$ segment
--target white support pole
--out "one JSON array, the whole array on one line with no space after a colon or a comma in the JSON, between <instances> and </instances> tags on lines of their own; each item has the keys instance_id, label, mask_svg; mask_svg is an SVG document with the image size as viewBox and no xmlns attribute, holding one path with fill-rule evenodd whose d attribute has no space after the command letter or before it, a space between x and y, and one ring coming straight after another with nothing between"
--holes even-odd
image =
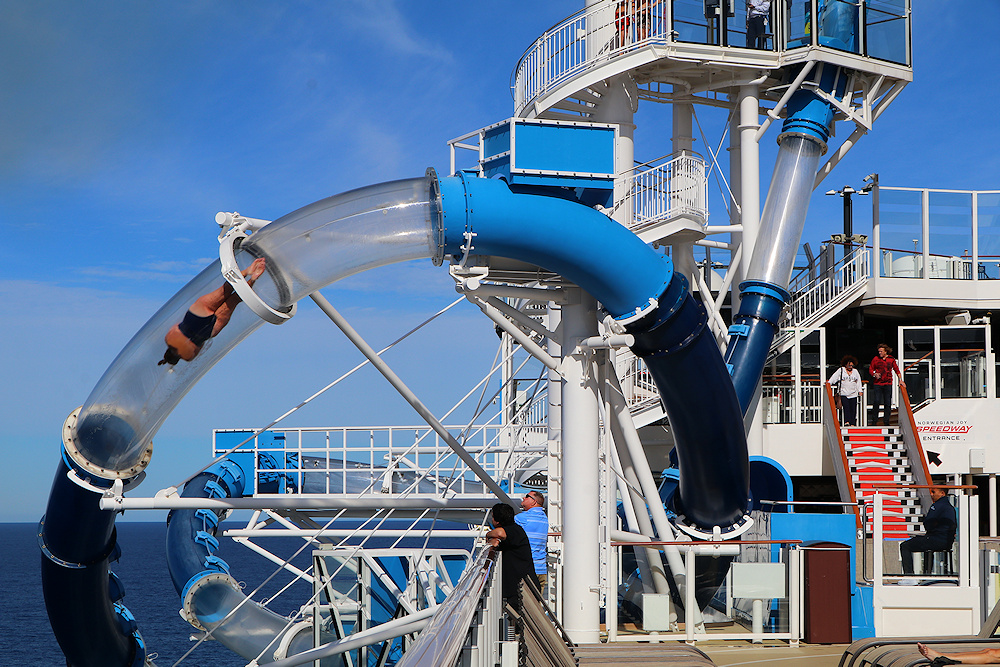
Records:
<instances>
[{"instance_id":1,"label":"white support pole","mask_svg":"<svg viewBox=\"0 0 1000 667\"><path fill-rule=\"evenodd\" d=\"M620 437L626 448L632 470L635 474L652 518L652 522L661 541L675 541L676 537L663 506L640 439L629 412L620 383L616 373L609 373L606 393L611 410L610 417L616 438ZM688 571L676 545L664 545L664 552L675 583L683 596L687 582L692 580L681 574ZM694 608L692 617L700 632L704 629L699 608Z\"/></svg>"},{"instance_id":2,"label":"white support pole","mask_svg":"<svg viewBox=\"0 0 1000 667\"><path fill-rule=\"evenodd\" d=\"M624 442L619 441L620 431L612 424L616 447L612 448L613 459L624 479L620 480L619 487L625 512L630 525L641 534L655 540L655 534L644 499L641 493L640 483ZM669 594L669 588L662 564L662 560L657 549L637 550L636 555L640 565L640 573L645 584L649 584L656 593ZM645 561L648 572L641 569Z\"/></svg>"},{"instance_id":3,"label":"white support pole","mask_svg":"<svg viewBox=\"0 0 1000 667\"><path fill-rule=\"evenodd\" d=\"M568 634L576 643L596 643L600 641L600 565L599 410L597 386L597 369L590 351L577 351L571 342L598 334L596 301L582 290L575 290L580 298L577 302L565 304L562 309L563 360L562 413L563 508L562 525L564 552L573 561L572 576L563 577L563 623Z\"/></svg>"},{"instance_id":4,"label":"white support pole","mask_svg":"<svg viewBox=\"0 0 1000 667\"><path fill-rule=\"evenodd\" d=\"M739 221L742 226L742 279L746 277L758 235L760 219L760 161L757 133L759 126L759 87L755 83L740 87L738 103L740 147L740 184L739 188L741 216ZM748 452L751 456L764 454L762 404L758 399L752 405L752 417L747 420L747 442ZM761 393L759 385L756 394Z\"/></svg>"},{"instance_id":5,"label":"white support pole","mask_svg":"<svg viewBox=\"0 0 1000 667\"><path fill-rule=\"evenodd\" d=\"M994 473L990 473L988 480L989 518L989 533L990 537L997 537L997 475Z\"/></svg>"}]
</instances>

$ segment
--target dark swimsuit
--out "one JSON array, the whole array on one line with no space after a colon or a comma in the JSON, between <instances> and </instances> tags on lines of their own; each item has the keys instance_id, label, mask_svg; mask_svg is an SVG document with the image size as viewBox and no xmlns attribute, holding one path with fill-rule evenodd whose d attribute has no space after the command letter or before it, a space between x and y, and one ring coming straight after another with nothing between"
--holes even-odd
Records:
<instances>
[{"instance_id":1,"label":"dark swimsuit","mask_svg":"<svg viewBox=\"0 0 1000 667\"><path fill-rule=\"evenodd\" d=\"M214 314L207 316L198 316L188 310L178 327L181 333L186 337L196 346L200 348L211 337L216 321L216 317Z\"/></svg>"}]
</instances>

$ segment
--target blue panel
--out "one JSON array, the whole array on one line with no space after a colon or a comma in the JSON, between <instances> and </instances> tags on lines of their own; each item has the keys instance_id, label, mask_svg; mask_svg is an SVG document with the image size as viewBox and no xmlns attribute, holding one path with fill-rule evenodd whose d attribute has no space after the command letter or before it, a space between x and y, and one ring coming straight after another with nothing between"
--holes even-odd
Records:
<instances>
[{"instance_id":1,"label":"blue panel","mask_svg":"<svg viewBox=\"0 0 1000 667\"><path fill-rule=\"evenodd\" d=\"M506 122L486 131L483 138L483 146L484 156L486 159L510 151L510 123Z\"/></svg>"},{"instance_id":2,"label":"blue panel","mask_svg":"<svg viewBox=\"0 0 1000 667\"><path fill-rule=\"evenodd\" d=\"M541 170L614 175L614 129L607 127L568 126L528 123L517 123L514 140L515 150L513 172L524 170Z\"/></svg>"}]
</instances>

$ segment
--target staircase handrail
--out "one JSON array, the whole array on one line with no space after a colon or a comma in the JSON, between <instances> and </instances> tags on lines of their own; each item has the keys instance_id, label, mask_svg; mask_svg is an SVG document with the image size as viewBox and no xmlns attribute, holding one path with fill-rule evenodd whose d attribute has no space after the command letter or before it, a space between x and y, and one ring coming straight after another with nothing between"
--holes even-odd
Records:
<instances>
[{"instance_id":1,"label":"staircase handrail","mask_svg":"<svg viewBox=\"0 0 1000 667\"><path fill-rule=\"evenodd\" d=\"M806 326L812 317L832 304L840 303L845 296L852 294L868 280L870 272L870 254L866 246L859 246L849 255L833 265L830 270L810 281L800 281L801 277L809 275L802 271L789 285L789 291L793 296L785 312L782 327ZM809 308L810 304L816 307Z\"/></svg>"},{"instance_id":2,"label":"staircase handrail","mask_svg":"<svg viewBox=\"0 0 1000 667\"><path fill-rule=\"evenodd\" d=\"M921 443L905 383L899 382L899 415L900 431L905 450L910 462L916 485L925 487L932 484L932 480L927 463L927 459ZM931 500L928 488L918 488L918 495L925 511L930 506ZM915 464L919 460L919 465Z\"/></svg>"},{"instance_id":3,"label":"staircase handrail","mask_svg":"<svg viewBox=\"0 0 1000 667\"><path fill-rule=\"evenodd\" d=\"M858 511L857 496L850 475L850 468L846 453L846 448L837 414L836 405L832 387L830 383L824 382L826 399L823 403L823 426L830 453L841 498L849 499L853 506L858 530L864 529L862 514Z\"/></svg>"},{"instance_id":4,"label":"staircase handrail","mask_svg":"<svg viewBox=\"0 0 1000 667\"><path fill-rule=\"evenodd\" d=\"M514 99L515 115L519 115L538 96L555 85L569 79L597 63L634 50L638 46L653 43L666 43L672 41L670 13L672 9L672 2L660 3L645 9L631 10L628 16L615 16L619 0L605 0L577 12L543 33L524 53L513 70L511 87ZM590 39L596 35L601 42L592 50L589 46ZM637 30L641 12L647 15L642 23L646 31ZM666 10L661 17L660 6ZM617 30L621 25L626 29Z\"/></svg>"}]
</instances>

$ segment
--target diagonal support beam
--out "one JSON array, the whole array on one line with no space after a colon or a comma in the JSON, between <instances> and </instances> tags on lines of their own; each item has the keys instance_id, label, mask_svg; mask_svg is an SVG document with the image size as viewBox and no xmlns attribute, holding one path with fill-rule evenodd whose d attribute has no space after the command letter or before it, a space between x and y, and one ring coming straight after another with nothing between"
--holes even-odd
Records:
<instances>
[{"instance_id":1,"label":"diagonal support beam","mask_svg":"<svg viewBox=\"0 0 1000 667\"><path fill-rule=\"evenodd\" d=\"M488 488L503 502L513 506L517 505L475 459L436 418L430 411L393 371L389 366L333 306L329 301L317 291L309 296L320 308L343 332L397 391L466 464L483 483Z\"/></svg>"}]
</instances>

